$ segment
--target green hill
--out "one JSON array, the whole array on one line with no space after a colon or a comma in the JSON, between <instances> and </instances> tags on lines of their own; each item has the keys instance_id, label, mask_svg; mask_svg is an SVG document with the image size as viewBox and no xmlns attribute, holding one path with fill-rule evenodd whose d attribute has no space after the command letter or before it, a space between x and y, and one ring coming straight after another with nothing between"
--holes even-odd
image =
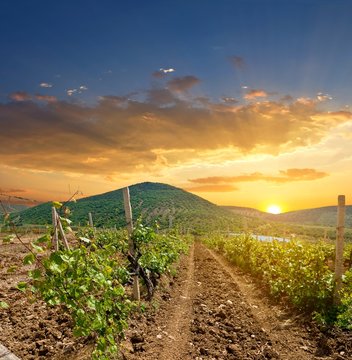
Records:
<instances>
[{"instance_id":1,"label":"green hill","mask_svg":"<svg viewBox=\"0 0 352 360\"><path fill-rule=\"evenodd\" d=\"M324 207L309 209L294 211L281 214L273 216L269 216L274 220L284 222L296 223L310 225L332 226L336 226L337 222L337 206L327 206ZM352 205L346 207L346 227L352 228Z\"/></svg>"},{"instance_id":2,"label":"green hill","mask_svg":"<svg viewBox=\"0 0 352 360\"><path fill-rule=\"evenodd\" d=\"M231 206L223 206L221 207L232 212L236 214L242 215L248 217L266 218L268 214L259 210L252 208L247 207Z\"/></svg>"},{"instance_id":3,"label":"green hill","mask_svg":"<svg viewBox=\"0 0 352 360\"><path fill-rule=\"evenodd\" d=\"M23 204L19 204L7 202L2 202L2 206L0 206L0 214L3 214L4 212L9 213L13 213L17 212L22 211L29 208L30 207Z\"/></svg>"},{"instance_id":4,"label":"green hill","mask_svg":"<svg viewBox=\"0 0 352 360\"><path fill-rule=\"evenodd\" d=\"M190 228L198 230L207 230L217 228L222 229L238 229L242 222L241 217L237 216L226 210L202 198L180 189L166 184L147 182L129 186L133 216L134 220L142 216L144 222L151 224L157 221L162 228L168 227L171 217L173 226L178 225L184 228ZM71 211L71 219L75 225L79 224L83 225L87 224L88 218L88 213L91 212L93 217L94 225L98 227L106 226L109 227L114 226L121 227L125 225L125 217L123 203L122 189L117 190L98 195L87 197L67 204ZM51 203L46 203L31 208L20 213L20 222L23 224L50 224L51 220Z\"/></svg>"}]
</instances>

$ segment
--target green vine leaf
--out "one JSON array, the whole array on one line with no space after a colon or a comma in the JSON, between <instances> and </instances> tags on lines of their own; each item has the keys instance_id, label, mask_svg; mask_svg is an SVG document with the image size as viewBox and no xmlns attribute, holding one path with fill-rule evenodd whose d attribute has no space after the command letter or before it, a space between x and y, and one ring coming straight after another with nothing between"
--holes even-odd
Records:
<instances>
[{"instance_id":1,"label":"green vine leaf","mask_svg":"<svg viewBox=\"0 0 352 360\"><path fill-rule=\"evenodd\" d=\"M7 309L10 307L9 304L4 301L0 301L0 308Z\"/></svg>"},{"instance_id":2,"label":"green vine leaf","mask_svg":"<svg viewBox=\"0 0 352 360\"><path fill-rule=\"evenodd\" d=\"M17 289L23 292L26 291L26 290L28 286L29 285L25 282L19 282L17 285Z\"/></svg>"},{"instance_id":3,"label":"green vine leaf","mask_svg":"<svg viewBox=\"0 0 352 360\"><path fill-rule=\"evenodd\" d=\"M28 254L24 257L23 262L24 265L28 265L33 264L36 260L36 258L34 254L30 253Z\"/></svg>"}]
</instances>

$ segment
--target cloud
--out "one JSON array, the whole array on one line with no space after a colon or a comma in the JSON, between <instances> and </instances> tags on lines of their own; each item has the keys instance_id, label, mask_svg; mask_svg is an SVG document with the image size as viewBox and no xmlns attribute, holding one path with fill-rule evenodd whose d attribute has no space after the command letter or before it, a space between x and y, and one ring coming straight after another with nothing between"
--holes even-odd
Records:
<instances>
[{"instance_id":1,"label":"cloud","mask_svg":"<svg viewBox=\"0 0 352 360\"><path fill-rule=\"evenodd\" d=\"M28 101L32 99L32 96L29 94L23 91L20 91L12 93L9 96L10 99L14 101L22 102L24 101Z\"/></svg>"},{"instance_id":2,"label":"cloud","mask_svg":"<svg viewBox=\"0 0 352 360\"><path fill-rule=\"evenodd\" d=\"M244 57L238 56L233 56L229 57L229 60L236 69L243 70L245 68L246 64L243 58Z\"/></svg>"},{"instance_id":3,"label":"cloud","mask_svg":"<svg viewBox=\"0 0 352 360\"><path fill-rule=\"evenodd\" d=\"M29 206L34 205L38 205L39 201L25 197L21 196L29 191L22 189L0 188L0 200L2 200L4 207L8 207L14 204L20 204ZM0 214L3 210L1 206L0 205Z\"/></svg>"},{"instance_id":4,"label":"cloud","mask_svg":"<svg viewBox=\"0 0 352 360\"><path fill-rule=\"evenodd\" d=\"M79 88L80 91L87 91L88 89L88 87L84 85L81 85Z\"/></svg>"},{"instance_id":5,"label":"cloud","mask_svg":"<svg viewBox=\"0 0 352 360\"><path fill-rule=\"evenodd\" d=\"M253 90L249 90L244 96L244 99L248 100L252 100L257 98L266 97L268 96L268 93L266 91L259 89L251 89Z\"/></svg>"},{"instance_id":6,"label":"cloud","mask_svg":"<svg viewBox=\"0 0 352 360\"><path fill-rule=\"evenodd\" d=\"M285 170L280 170L279 175L274 176L270 175L266 175L262 173L258 172L253 173L244 175L232 176L219 176L200 178L192 179L188 180L193 183L202 184L227 184L247 182L263 181L279 183L285 183L297 181L308 181L320 179L328 176L329 174L314 169L306 168L301 169L297 168L292 168Z\"/></svg>"},{"instance_id":7,"label":"cloud","mask_svg":"<svg viewBox=\"0 0 352 360\"><path fill-rule=\"evenodd\" d=\"M154 104L164 105L173 103L178 100L177 99L173 93L168 89L158 88L154 88L147 91L147 101L153 104Z\"/></svg>"},{"instance_id":8,"label":"cloud","mask_svg":"<svg viewBox=\"0 0 352 360\"><path fill-rule=\"evenodd\" d=\"M0 188L0 194L12 194L23 193L27 191L23 189L4 188Z\"/></svg>"},{"instance_id":9,"label":"cloud","mask_svg":"<svg viewBox=\"0 0 352 360\"><path fill-rule=\"evenodd\" d=\"M224 103L229 104L235 104L239 102L236 98L230 97L222 97L221 99Z\"/></svg>"},{"instance_id":10,"label":"cloud","mask_svg":"<svg viewBox=\"0 0 352 360\"><path fill-rule=\"evenodd\" d=\"M280 98L280 102L290 102L294 101L294 98L290 95L284 95L284 96Z\"/></svg>"},{"instance_id":11,"label":"cloud","mask_svg":"<svg viewBox=\"0 0 352 360\"><path fill-rule=\"evenodd\" d=\"M320 92L319 92L316 97L318 101L323 102L323 101L332 100L333 98L328 94L324 94Z\"/></svg>"},{"instance_id":12,"label":"cloud","mask_svg":"<svg viewBox=\"0 0 352 360\"><path fill-rule=\"evenodd\" d=\"M55 102L59 100L54 96L51 96L47 95L36 94L35 97L37 100L42 101L51 102Z\"/></svg>"},{"instance_id":13,"label":"cloud","mask_svg":"<svg viewBox=\"0 0 352 360\"><path fill-rule=\"evenodd\" d=\"M78 89L67 89L66 92L68 96L72 96L74 94L78 92Z\"/></svg>"},{"instance_id":14,"label":"cloud","mask_svg":"<svg viewBox=\"0 0 352 360\"><path fill-rule=\"evenodd\" d=\"M160 71L164 73L170 73L175 72L175 69L171 68L165 69L161 68Z\"/></svg>"},{"instance_id":15,"label":"cloud","mask_svg":"<svg viewBox=\"0 0 352 360\"><path fill-rule=\"evenodd\" d=\"M107 95L105 96L101 96L98 98L100 103L106 106L116 106L118 107L124 105L128 101L128 97L126 96L121 96Z\"/></svg>"},{"instance_id":16,"label":"cloud","mask_svg":"<svg viewBox=\"0 0 352 360\"><path fill-rule=\"evenodd\" d=\"M339 125L352 122L352 115L350 111L328 112L317 109L316 104L296 101L288 104L273 101L253 102L244 105L213 102L206 98L201 102L188 96L186 100L179 99L170 89L150 89L146 94L146 100L130 100L130 94L122 96L109 95L101 97L96 105L92 106L62 101L39 103L35 101L10 101L6 103L0 103L0 122L1 126L0 139L0 164L12 167L45 171L59 171L89 174L109 175L158 171L163 168L212 159L215 153L216 162L221 161L221 154L226 154L226 159L234 160L248 154L271 154L275 155L305 147L309 147L322 141ZM282 182L299 179L291 173L281 173L273 177L262 174L258 177L263 180ZM31 98L28 94L20 98ZM314 174L306 174L306 179ZM243 176L256 177L250 174Z\"/></svg>"},{"instance_id":17,"label":"cloud","mask_svg":"<svg viewBox=\"0 0 352 360\"><path fill-rule=\"evenodd\" d=\"M190 75L182 77L177 77L170 80L169 80L167 84L169 89L172 91L179 92L184 92L190 89L194 86L201 82L200 81L197 77Z\"/></svg>"},{"instance_id":18,"label":"cloud","mask_svg":"<svg viewBox=\"0 0 352 360\"><path fill-rule=\"evenodd\" d=\"M152 73L152 75L153 77L161 79L165 77L170 73L176 72L174 68L163 69L165 68L160 68L159 70Z\"/></svg>"},{"instance_id":19,"label":"cloud","mask_svg":"<svg viewBox=\"0 0 352 360\"><path fill-rule=\"evenodd\" d=\"M280 174L285 178L290 179L294 181L299 180L314 180L323 178L327 176L328 176L328 174L324 172L318 171L314 169L306 168L290 168L292 169L282 170L281 169Z\"/></svg>"},{"instance_id":20,"label":"cloud","mask_svg":"<svg viewBox=\"0 0 352 360\"><path fill-rule=\"evenodd\" d=\"M43 82L39 84L40 87L45 88L49 88L53 87L53 85L49 83Z\"/></svg>"},{"instance_id":21,"label":"cloud","mask_svg":"<svg viewBox=\"0 0 352 360\"><path fill-rule=\"evenodd\" d=\"M184 190L191 192L230 192L238 190L238 188L232 185L220 184L208 184L210 185L205 185L190 187L184 187Z\"/></svg>"}]
</instances>

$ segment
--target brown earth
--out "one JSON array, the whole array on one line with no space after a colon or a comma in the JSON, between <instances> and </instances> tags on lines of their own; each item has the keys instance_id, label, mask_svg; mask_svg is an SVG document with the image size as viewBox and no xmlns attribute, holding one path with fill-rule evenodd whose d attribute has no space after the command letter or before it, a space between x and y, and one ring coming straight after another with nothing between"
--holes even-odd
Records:
<instances>
[{"instance_id":1,"label":"brown earth","mask_svg":"<svg viewBox=\"0 0 352 360\"><path fill-rule=\"evenodd\" d=\"M126 339L121 346L121 357L127 360L139 360L224 359L283 359L291 360L320 359L333 360L352 359L352 333L339 330L321 332L310 322L301 317L294 315L281 306L271 304L261 289L252 282L251 278L241 273L217 254L196 243L191 249L189 256L184 256L180 262L176 277L164 277L154 298L147 306L146 312L135 315L126 334ZM72 325L68 316L59 308L51 309L41 302L33 303L15 287L17 282L26 279L26 269L21 265L22 259L27 252L20 244L0 245L0 301L5 301L10 305L9 309L0 309L0 342L22 359L88 359L92 348L90 339L77 339L72 336ZM13 273L7 273L7 268L15 263L20 267Z\"/></svg>"},{"instance_id":2,"label":"brown earth","mask_svg":"<svg viewBox=\"0 0 352 360\"><path fill-rule=\"evenodd\" d=\"M123 350L124 360L149 360L156 359L169 360L194 359L198 360L213 359L236 359L240 360L249 359L317 360L322 359L331 360L352 359L352 333L335 330L324 333L319 331L312 323L279 306L270 304L263 291L254 284L251 278L241 273L220 256L207 249L201 243L196 243L186 262L181 263L177 280L170 289L166 291L157 311L141 316L131 324Z\"/></svg>"}]
</instances>

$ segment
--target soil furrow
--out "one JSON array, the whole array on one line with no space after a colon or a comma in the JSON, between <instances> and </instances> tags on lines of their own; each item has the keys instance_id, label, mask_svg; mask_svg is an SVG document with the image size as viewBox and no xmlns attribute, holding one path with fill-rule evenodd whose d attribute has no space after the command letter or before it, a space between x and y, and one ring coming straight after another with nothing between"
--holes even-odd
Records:
<instances>
[{"instance_id":1,"label":"soil furrow","mask_svg":"<svg viewBox=\"0 0 352 360\"><path fill-rule=\"evenodd\" d=\"M242 295L246 300L255 318L268 335L275 349L280 356L280 359L320 359L315 354L320 352L316 345L317 338L314 335L314 331L307 325L300 323L299 318L297 322L293 315L284 311L282 307L276 306L268 303L268 298L262 294L249 278L245 282L245 276L241 274L232 266L228 264L226 260L207 248L208 252L226 272L239 289ZM324 359L330 359L326 355Z\"/></svg>"}]
</instances>

